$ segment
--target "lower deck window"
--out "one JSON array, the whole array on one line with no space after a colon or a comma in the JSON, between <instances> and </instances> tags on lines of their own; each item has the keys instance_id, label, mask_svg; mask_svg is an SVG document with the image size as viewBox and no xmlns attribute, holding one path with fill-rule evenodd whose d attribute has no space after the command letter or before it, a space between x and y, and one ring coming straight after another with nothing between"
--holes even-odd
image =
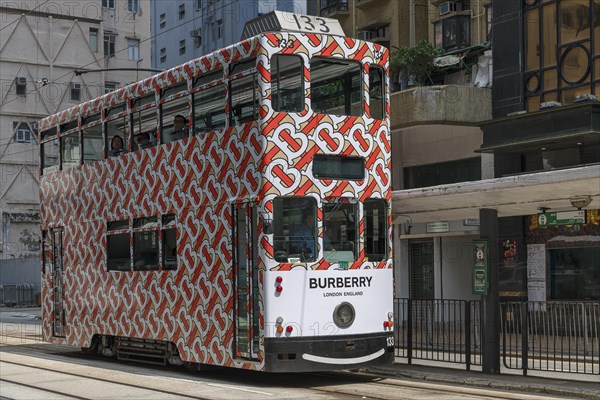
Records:
<instances>
[{"instance_id":1,"label":"lower deck window","mask_svg":"<svg viewBox=\"0 0 600 400\"><path fill-rule=\"evenodd\" d=\"M315 155L313 161L313 176L320 179L335 179L358 180L364 179L365 175L365 167L364 158L360 157L355 157L331 155Z\"/></svg>"},{"instance_id":2,"label":"lower deck window","mask_svg":"<svg viewBox=\"0 0 600 400\"><path fill-rule=\"evenodd\" d=\"M315 261L316 257L317 243L316 221L317 209L316 199L306 197L278 197L273 200L274 224L274 246L275 260L279 262L310 261Z\"/></svg>"},{"instance_id":3,"label":"lower deck window","mask_svg":"<svg viewBox=\"0 0 600 400\"><path fill-rule=\"evenodd\" d=\"M134 271L154 270L158 270L158 227L156 217L152 218L142 218L134 219L133 245L134 253Z\"/></svg>"},{"instance_id":4,"label":"lower deck window","mask_svg":"<svg viewBox=\"0 0 600 400\"><path fill-rule=\"evenodd\" d=\"M130 257L130 237L129 233L121 233L117 234L108 234L107 239L108 267L108 271L127 271L131 269L130 266L131 262Z\"/></svg>"}]
</instances>

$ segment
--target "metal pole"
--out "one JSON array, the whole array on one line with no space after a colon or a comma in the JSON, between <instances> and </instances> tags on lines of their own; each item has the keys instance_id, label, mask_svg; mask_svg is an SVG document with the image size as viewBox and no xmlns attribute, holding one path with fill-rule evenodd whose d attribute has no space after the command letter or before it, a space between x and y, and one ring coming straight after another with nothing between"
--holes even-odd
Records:
<instances>
[{"instance_id":1,"label":"metal pole","mask_svg":"<svg viewBox=\"0 0 600 400\"><path fill-rule=\"evenodd\" d=\"M483 372L489 374L500 374L500 350L499 335L500 325L499 304L498 281L499 247L498 249L498 215L497 210L491 209L480 209L480 237L488 241L489 250L488 279L488 294L483 296L484 317L483 326L482 367Z\"/></svg>"}]
</instances>

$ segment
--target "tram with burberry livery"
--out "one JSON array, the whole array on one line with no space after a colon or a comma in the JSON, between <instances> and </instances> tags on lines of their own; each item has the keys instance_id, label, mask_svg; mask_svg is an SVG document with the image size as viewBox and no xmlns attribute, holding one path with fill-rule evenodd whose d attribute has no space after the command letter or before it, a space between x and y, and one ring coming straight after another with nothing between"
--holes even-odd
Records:
<instances>
[{"instance_id":1,"label":"tram with burberry livery","mask_svg":"<svg viewBox=\"0 0 600 400\"><path fill-rule=\"evenodd\" d=\"M376 44L336 34L339 24L334 20L276 12L274 16L285 19L274 31L258 32L236 44L132 84L41 120L40 195L43 247L42 276L43 334L46 341L70 345L119 359L193 366L214 365L275 372L344 369L393 362L393 281L391 251L391 196L388 50Z\"/></svg>"}]
</instances>

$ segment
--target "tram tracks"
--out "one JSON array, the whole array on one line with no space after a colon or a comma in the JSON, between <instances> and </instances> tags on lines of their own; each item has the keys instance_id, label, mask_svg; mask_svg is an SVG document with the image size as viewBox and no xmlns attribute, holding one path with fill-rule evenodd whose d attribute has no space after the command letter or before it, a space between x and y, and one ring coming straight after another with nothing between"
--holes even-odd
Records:
<instances>
[{"instance_id":1,"label":"tram tracks","mask_svg":"<svg viewBox=\"0 0 600 400\"><path fill-rule=\"evenodd\" d=\"M221 391L242 394L247 392L246 398L264 399L283 398L275 395L283 391L288 393L298 390L307 391L308 395L303 398L366 399L380 400L437 398L452 399L481 399L504 400L508 399L531 400L549 399L548 395L540 395L506 392L482 388L476 388L437 383L388 378L368 373L329 372L289 374L267 374L227 369L213 369L200 374L187 372L173 367L161 368L118 362L100 357L92 357L79 353L76 349L43 343L37 343L29 340L19 345L19 349L25 347L26 351L10 351L10 344L0 347L0 362L23 368L32 368L41 373L56 372L77 380L90 379L97 384L114 385L135 390L149 391L153 395L163 399L172 396L204 400L223 398L217 394ZM0 380L15 385L30 385L32 389L44 390L44 387L34 386L15 377L2 374ZM60 393L49 393L79 398L68 393L63 393L55 388L48 387ZM202 389L191 393L189 387L208 388L208 392ZM152 384L142 383L145 376L152 377ZM214 394L214 396L198 396L202 392ZM57 372L56 363L64 363ZM20 337L9 340L14 344ZM72 364L75 360L79 361L78 365ZM69 371L64 368L77 369Z\"/></svg>"}]
</instances>

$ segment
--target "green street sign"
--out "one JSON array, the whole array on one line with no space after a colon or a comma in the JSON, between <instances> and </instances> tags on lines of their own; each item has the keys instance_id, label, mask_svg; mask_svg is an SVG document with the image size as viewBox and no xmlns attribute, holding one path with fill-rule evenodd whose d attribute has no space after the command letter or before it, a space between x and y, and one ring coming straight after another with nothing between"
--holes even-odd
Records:
<instances>
[{"instance_id":1,"label":"green street sign","mask_svg":"<svg viewBox=\"0 0 600 400\"><path fill-rule=\"evenodd\" d=\"M489 247L487 240L477 239L479 240L473 240L472 248L473 248L472 282L472 293L476 295L488 295L488 288L489 284L488 279Z\"/></svg>"},{"instance_id":2,"label":"green street sign","mask_svg":"<svg viewBox=\"0 0 600 400\"><path fill-rule=\"evenodd\" d=\"M585 224L586 222L586 210L576 210L578 211L556 212L549 212L537 214L537 222L539 227L556 226L564 225Z\"/></svg>"}]
</instances>

